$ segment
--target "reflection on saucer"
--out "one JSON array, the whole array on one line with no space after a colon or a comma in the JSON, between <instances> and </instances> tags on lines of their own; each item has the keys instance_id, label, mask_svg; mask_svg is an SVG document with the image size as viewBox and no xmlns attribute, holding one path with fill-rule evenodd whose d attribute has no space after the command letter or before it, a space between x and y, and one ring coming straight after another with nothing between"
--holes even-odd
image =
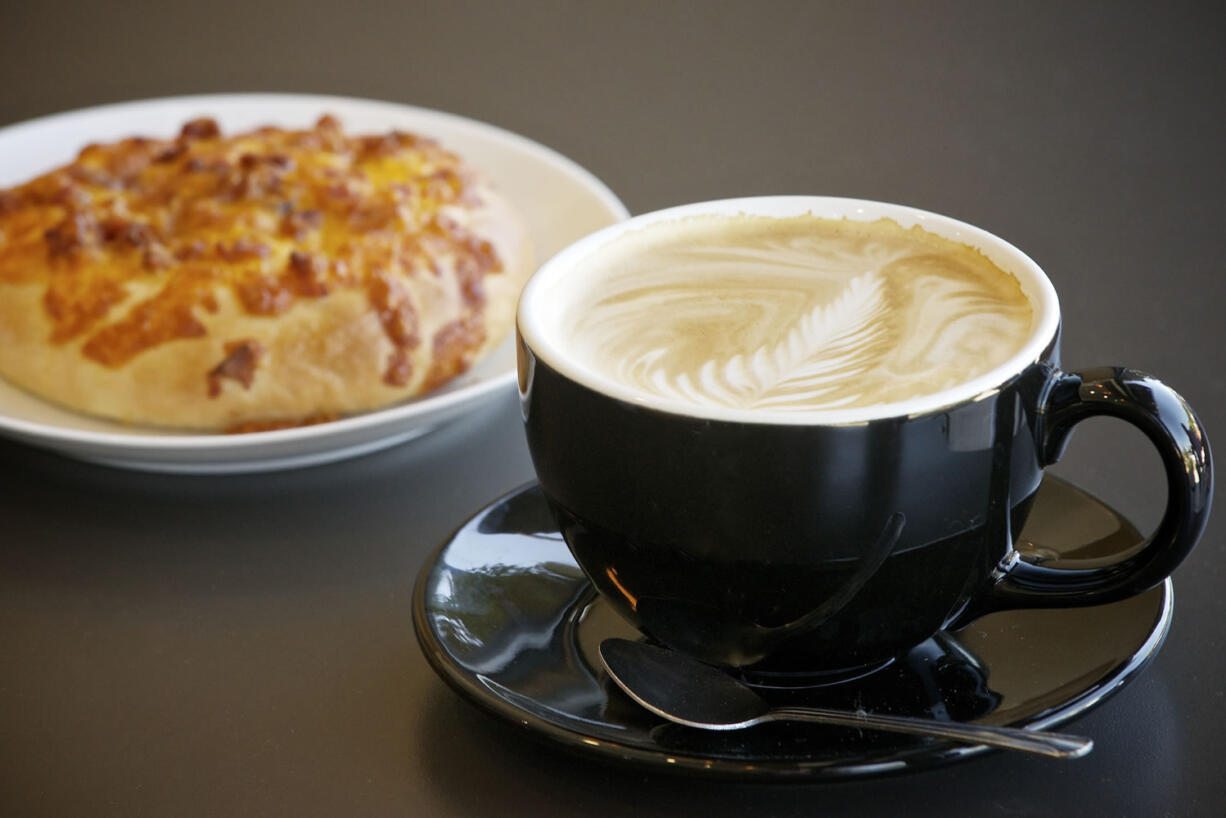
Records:
<instances>
[{"instance_id":1,"label":"reflection on saucer","mask_svg":"<svg viewBox=\"0 0 1226 818\"><path fill-rule=\"evenodd\" d=\"M453 536L423 569L414 596L414 625L426 656L443 679L479 706L540 736L584 753L651 767L730 776L815 779L863 775L929 767L988 751L939 740L809 724L772 723L745 730L711 733L665 722L628 700L601 671L596 647L605 637L642 638L594 593L554 527L540 490L533 484L487 506ZM1171 621L1172 593L1169 579L1162 586L1128 600L1092 608L1010 611L989 614L954 633L941 633L863 677L827 684L804 674L747 677L772 704L825 706L1015 726L1054 727L1093 707L1134 677L1158 651ZM1143 538L1127 520L1082 490L1048 475L1023 533L1018 550L1072 563L1133 546Z\"/></svg>"}]
</instances>

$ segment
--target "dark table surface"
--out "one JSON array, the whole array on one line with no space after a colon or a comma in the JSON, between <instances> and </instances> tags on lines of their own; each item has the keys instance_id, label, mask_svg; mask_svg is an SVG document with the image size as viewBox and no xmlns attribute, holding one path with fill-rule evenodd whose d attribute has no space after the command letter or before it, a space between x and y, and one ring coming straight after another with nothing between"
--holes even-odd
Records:
<instances>
[{"instance_id":1,"label":"dark table surface","mask_svg":"<svg viewBox=\"0 0 1226 818\"><path fill-rule=\"evenodd\" d=\"M1160 375L1197 407L1211 439L1226 440L1222 192L1226 190L1226 29L1214 4L747 3L381 2L34 3L0 4L0 124L107 101L212 91L287 90L380 98L439 108L495 123L556 148L601 176L635 213L688 201L747 194L816 193L897 201L963 218L1017 243L1046 269L1063 298L1065 363L1076 366L1122 363ZM338 464L270 474L221 477L157 476L80 463L0 439L0 815L800 815L854 813L1053 815L1219 815L1226 798L1226 621L1220 514L1175 578L1176 618L1164 649L1140 678L1073 726L1098 742L1090 757L1069 763L998 753L936 771L839 785L781 786L699 780L600 765L531 741L460 700L429 668L414 639L408 603L418 567L455 526L487 501L533 476L512 392L423 440ZM1130 426L1105 419L1084 424L1058 471L1152 529L1165 501L1156 455Z\"/></svg>"}]
</instances>

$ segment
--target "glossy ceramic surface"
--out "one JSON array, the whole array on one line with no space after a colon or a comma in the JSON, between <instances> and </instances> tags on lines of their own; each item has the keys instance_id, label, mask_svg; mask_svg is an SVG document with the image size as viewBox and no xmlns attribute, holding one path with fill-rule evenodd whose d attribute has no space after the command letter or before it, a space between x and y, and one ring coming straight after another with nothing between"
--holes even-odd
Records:
<instances>
[{"instance_id":1,"label":"glossy ceramic surface","mask_svg":"<svg viewBox=\"0 0 1226 818\"><path fill-rule=\"evenodd\" d=\"M1208 517L1212 494L1212 464L1207 438L1194 411L1178 394L1154 378L1128 368L1061 369L1059 312L1054 289L1038 265L1003 240L963 223L885 203L818 197L768 196L697 203L633 218L587 237L548 261L523 290L517 321L519 388L528 446L538 482L576 561L608 603L652 639L710 663L759 671L804 668L854 675L945 629L955 629L992 610L1094 605L1118 601L1160 584L1195 547ZM793 216L809 212L855 220L887 217L963 242L994 261L1020 284L1035 312L1031 333L1021 351L990 372L929 395L862 407L780 411L675 400L632 387L568 350L569 325L556 317L580 302L573 295L601 285L585 261L642 225L711 215ZM1138 428L1151 440L1163 461L1169 500L1154 537L1115 562L1066 570L1021 562L1013 547L1046 466L1056 461L1070 432L1084 419L1112 415Z\"/></svg>"},{"instance_id":2,"label":"glossy ceramic surface","mask_svg":"<svg viewBox=\"0 0 1226 818\"><path fill-rule=\"evenodd\" d=\"M629 701L601 671L597 646L606 637L642 638L590 586L558 533L540 489L533 484L492 503L461 528L422 569L414 597L413 620L425 655L442 678L475 704L539 737L593 758L700 774L803 781L891 773L940 765L986 752L988 748L959 746L943 741L801 724L772 724L718 735L665 722ZM806 674L763 674L749 680L774 704L855 707L889 713L1040 728L1059 725L1092 708L1136 675L1157 652L1171 623L1172 591L1169 579L1154 590L1122 601L1089 608L1009 611L990 614L953 633L942 633L862 678L822 686ZM1025 553L1068 567L1135 547L1143 538L1128 520L1079 489L1048 475L1044 480L1018 546Z\"/></svg>"},{"instance_id":3,"label":"glossy ceramic surface","mask_svg":"<svg viewBox=\"0 0 1226 818\"><path fill-rule=\"evenodd\" d=\"M582 167L551 149L498 127L444 112L385 102L333 96L282 94L229 94L179 97L116 104L50 116L0 129L0 187L14 185L72 159L83 144L135 135L172 135L184 121L203 114L215 117L228 133L267 124L303 128L330 111L352 132L374 132L397 128L432 136L482 169L516 206L526 221L539 262L591 231L626 218L629 212L605 185ZM105 421L53 405L0 380L0 434L82 459L148 471L195 473L227 473L265 471L324 463L371 452L424 435L512 388L515 366L514 342L509 338L464 375L419 399L325 424L242 435L191 434Z\"/></svg>"}]
</instances>

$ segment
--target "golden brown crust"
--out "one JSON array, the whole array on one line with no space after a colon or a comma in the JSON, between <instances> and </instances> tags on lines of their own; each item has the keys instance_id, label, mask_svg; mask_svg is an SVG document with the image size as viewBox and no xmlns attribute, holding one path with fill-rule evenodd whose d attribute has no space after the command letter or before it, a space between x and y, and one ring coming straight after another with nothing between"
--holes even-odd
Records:
<instances>
[{"instance_id":1,"label":"golden brown crust","mask_svg":"<svg viewBox=\"0 0 1226 818\"><path fill-rule=\"evenodd\" d=\"M190 121L175 140L131 139L86 147L71 164L0 194L0 375L41 396L85 412L136 423L215 430L300 422L378 408L435 387L463 371L501 339L512 324L516 296L533 264L525 229L506 201L454 155L426 138L399 132L375 136L346 136L335 119L325 116L310 130L261 129L225 138L211 119Z\"/></svg>"}]
</instances>

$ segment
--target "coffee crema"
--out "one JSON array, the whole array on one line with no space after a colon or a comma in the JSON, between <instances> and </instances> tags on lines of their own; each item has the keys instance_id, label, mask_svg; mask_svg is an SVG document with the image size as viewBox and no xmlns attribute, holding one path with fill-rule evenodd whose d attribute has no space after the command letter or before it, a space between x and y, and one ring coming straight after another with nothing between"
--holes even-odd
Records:
<instances>
[{"instance_id":1,"label":"coffee crema","mask_svg":"<svg viewBox=\"0 0 1226 818\"><path fill-rule=\"evenodd\" d=\"M563 299L562 337L570 358L645 395L697 406L776 411L805 411L867 407L932 395L985 374L1020 351L1032 334L1036 313L1017 280L976 249L916 227L904 228L888 218L870 222L806 216L779 218L708 215L649 225L619 237L582 262L584 286L575 296Z\"/></svg>"}]
</instances>

